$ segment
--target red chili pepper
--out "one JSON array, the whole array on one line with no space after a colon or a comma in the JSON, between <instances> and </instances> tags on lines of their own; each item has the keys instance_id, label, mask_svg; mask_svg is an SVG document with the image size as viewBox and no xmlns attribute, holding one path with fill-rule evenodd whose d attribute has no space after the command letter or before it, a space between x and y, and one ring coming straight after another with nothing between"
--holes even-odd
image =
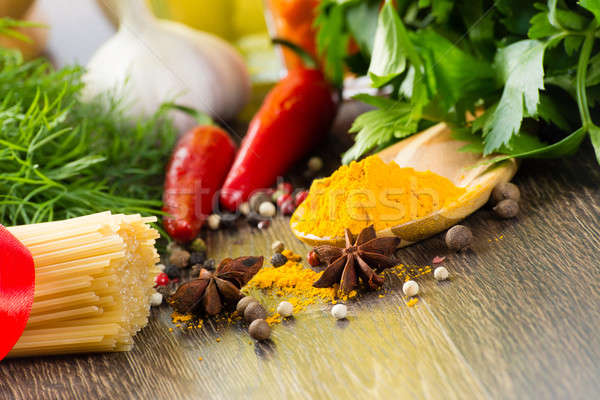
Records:
<instances>
[{"instance_id":1,"label":"red chili pepper","mask_svg":"<svg viewBox=\"0 0 600 400\"><path fill-rule=\"evenodd\" d=\"M198 127L182 136L175 148L168 166L165 181L165 189L163 199L164 205L163 210L168 214L164 219L165 229L172 238L180 242L188 242L196 238L204 222L213 209L213 202L215 194L221 187L235 157L236 147L234 142L224 130L214 126L207 125Z\"/></svg>"},{"instance_id":2,"label":"red chili pepper","mask_svg":"<svg viewBox=\"0 0 600 400\"><path fill-rule=\"evenodd\" d=\"M34 262L31 254L27 248L0 224L0 328L0 361L4 358L13 347L20 337L27 323L33 302L35 277Z\"/></svg>"},{"instance_id":3,"label":"red chili pepper","mask_svg":"<svg viewBox=\"0 0 600 400\"><path fill-rule=\"evenodd\" d=\"M221 204L232 212L256 190L272 186L278 177L284 174L292 164L304 156L328 132L336 114L337 106L333 87L329 84L322 73L318 69L298 68L290 71L287 76L276 85L267 96L260 109L249 125L249 129L221 192Z\"/></svg>"}]
</instances>

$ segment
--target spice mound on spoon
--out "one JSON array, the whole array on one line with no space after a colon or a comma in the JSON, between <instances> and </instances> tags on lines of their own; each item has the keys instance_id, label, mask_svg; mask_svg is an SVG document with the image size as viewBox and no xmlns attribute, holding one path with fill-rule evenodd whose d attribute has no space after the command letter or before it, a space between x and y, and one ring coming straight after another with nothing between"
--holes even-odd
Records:
<instances>
[{"instance_id":1,"label":"spice mound on spoon","mask_svg":"<svg viewBox=\"0 0 600 400\"><path fill-rule=\"evenodd\" d=\"M327 244L344 247L344 232L347 227L354 236L370 225L374 226L377 236L395 236L400 238L400 246L405 246L438 233L457 223L478 209L488 201L491 191L497 184L510 181L517 169L517 162L512 158L491 167L486 161L494 156L483 157L477 154L459 151L466 143L453 139L448 125L438 124L361 161L342 166L330 177L314 181L307 199L298 207L291 220L292 231L300 239L314 246Z\"/></svg>"}]
</instances>

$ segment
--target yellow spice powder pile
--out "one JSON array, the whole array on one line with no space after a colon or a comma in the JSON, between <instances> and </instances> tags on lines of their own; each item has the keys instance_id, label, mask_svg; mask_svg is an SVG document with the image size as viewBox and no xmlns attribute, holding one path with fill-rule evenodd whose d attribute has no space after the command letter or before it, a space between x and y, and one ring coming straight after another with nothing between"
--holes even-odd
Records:
<instances>
[{"instance_id":1,"label":"yellow spice powder pile","mask_svg":"<svg viewBox=\"0 0 600 400\"><path fill-rule=\"evenodd\" d=\"M448 179L429 171L420 172L410 168L402 168L394 162L387 164L377 156L371 156L359 162L353 162L348 165L342 166L329 177L314 181L307 198L303 203L300 210L293 215L291 222L292 226L302 232L319 236L343 236L346 227L355 235L372 223L377 231L427 216L449 204L465 193L465 189L457 187Z\"/></svg>"},{"instance_id":2,"label":"yellow spice powder pile","mask_svg":"<svg viewBox=\"0 0 600 400\"><path fill-rule=\"evenodd\" d=\"M336 294L336 289L332 288L315 288L311 285L320 278L322 272L316 272L311 269L306 267L300 262L301 257L286 249L283 253L289 260L281 267L263 267L249 282L246 287L250 289L255 288L268 291L273 295L279 297L281 301L285 300L291 303L294 307L295 314L303 310L308 306L320 302L335 302ZM268 317L267 321L270 325L280 322L283 318L276 313Z\"/></svg>"}]
</instances>

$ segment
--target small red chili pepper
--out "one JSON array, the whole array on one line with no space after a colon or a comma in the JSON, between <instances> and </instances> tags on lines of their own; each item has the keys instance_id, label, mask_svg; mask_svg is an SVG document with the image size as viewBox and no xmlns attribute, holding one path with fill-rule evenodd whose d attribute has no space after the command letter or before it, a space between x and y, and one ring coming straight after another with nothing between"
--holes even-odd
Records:
<instances>
[{"instance_id":1,"label":"small red chili pepper","mask_svg":"<svg viewBox=\"0 0 600 400\"><path fill-rule=\"evenodd\" d=\"M33 257L27 248L6 229L0 224L0 328L0 361L6 356L21 336L29 318L34 296L35 271Z\"/></svg>"},{"instance_id":2,"label":"small red chili pepper","mask_svg":"<svg viewBox=\"0 0 600 400\"><path fill-rule=\"evenodd\" d=\"M221 193L221 204L229 210L233 211L255 191L273 185L277 178L285 173L291 165L306 155L329 130L335 116L337 108L334 89L318 69L306 68L298 68L290 71L270 92L256 115L251 122L233 166L227 177Z\"/></svg>"},{"instance_id":3,"label":"small red chili pepper","mask_svg":"<svg viewBox=\"0 0 600 400\"><path fill-rule=\"evenodd\" d=\"M235 157L236 147L233 141L225 131L215 126L206 125L195 128L181 137L175 148L168 166L165 180L164 203L163 211L168 214L164 219L164 225L167 232L172 238L180 242L188 242L196 238L207 217L212 213L215 194L221 187Z\"/></svg>"}]
</instances>

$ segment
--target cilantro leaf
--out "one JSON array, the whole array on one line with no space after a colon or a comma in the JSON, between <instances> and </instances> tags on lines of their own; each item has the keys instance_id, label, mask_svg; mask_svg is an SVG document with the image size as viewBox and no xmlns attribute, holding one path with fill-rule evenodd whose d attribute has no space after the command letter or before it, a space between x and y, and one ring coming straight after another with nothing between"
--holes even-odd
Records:
<instances>
[{"instance_id":1,"label":"cilantro leaf","mask_svg":"<svg viewBox=\"0 0 600 400\"><path fill-rule=\"evenodd\" d=\"M504 89L499 103L494 113L485 125L483 130L485 146L484 154L489 154L500 149L504 145L508 145L512 136L518 133L524 115L535 116L537 111L537 106L539 102L539 91L544 88L544 79L543 56L546 47L545 43L535 40L523 40L499 49L495 61L499 76L504 85Z\"/></svg>"}]
</instances>

